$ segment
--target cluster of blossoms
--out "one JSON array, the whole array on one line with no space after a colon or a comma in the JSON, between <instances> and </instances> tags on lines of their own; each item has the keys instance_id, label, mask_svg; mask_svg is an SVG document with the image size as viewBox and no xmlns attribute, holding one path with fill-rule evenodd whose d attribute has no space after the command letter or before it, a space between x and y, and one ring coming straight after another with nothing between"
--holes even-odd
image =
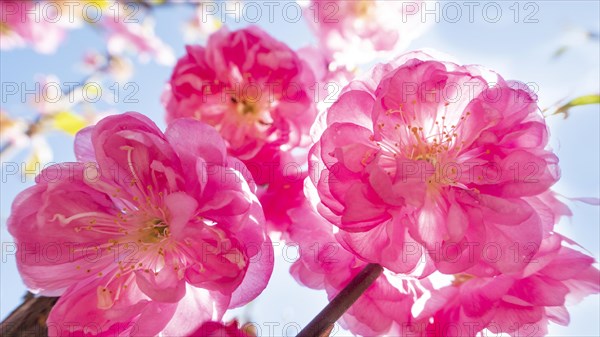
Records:
<instances>
[{"instance_id":1,"label":"cluster of blossoms","mask_svg":"<svg viewBox=\"0 0 600 337\"><path fill-rule=\"evenodd\" d=\"M171 124L164 134L146 116L135 113L106 117L95 126L84 129L77 135L75 150L79 162L58 164L45 170L38 176L36 185L22 192L14 202L7 227L22 250L31 252L19 260L19 269L27 286L43 295L61 297L48 316L48 326L58 327L48 331L61 335L66 332L60 329L68 322L78 322L80 330L92 323L100 336L121 333L146 336L160 334L183 335L193 332L205 321L220 320L227 309L244 305L255 297L266 287L272 268L271 243L265 233L263 211L254 194L255 185L236 168L240 162L227 154L224 141L213 128L194 120L181 119ZM49 244L69 248L69 254L61 254L51 261L39 258Z\"/></svg>"},{"instance_id":2,"label":"cluster of blossoms","mask_svg":"<svg viewBox=\"0 0 600 337\"><path fill-rule=\"evenodd\" d=\"M298 281L310 287L326 290L330 297L338 293L350 278L367 263L377 263L386 268L384 275L359 300L356 311L348 310L343 321L344 327L355 333L366 335L474 336L484 330L514 336L527 334L545 335L549 321L565 325L570 319L564 305L600 291L599 272L594 266L594 259L566 245L572 242L552 230L560 217L571 213L549 188L559 179L558 158L547 148L548 130L532 95L522 83L505 81L497 74L478 66L463 66L437 59L426 53L416 52L404 55L388 63L378 65L369 73L346 86L339 98L315 126L316 142L310 152L310 181L305 188L310 202L304 203L304 213L312 213L309 221L295 216L291 239L307 245L320 238L322 250L316 260L307 255L293 266L292 272Z\"/></svg>"},{"instance_id":3,"label":"cluster of blossoms","mask_svg":"<svg viewBox=\"0 0 600 337\"><path fill-rule=\"evenodd\" d=\"M296 51L254 26L231 32L225 27L210 35L205 46L190 45L175 66L162 98L168 127L163 133L151 120L135 111L107 117L77 133L75 144L77 162L57 164L42 171L33 186L18 194L7 225L19 248L18 268L28 288L44 296L61 296L48 317L49 335L225 336L249 337L253 331L221 322L226 311L247 304L265 289L273 269L272 236L299 243L301 255L290 269L295 279L307 287L323 290L333 299L368 264L380 264L385 271L342 317L343 327L359 335L474 336L483 331L517 335L547 333L548 321L566 325L570 318L565 306L600 291L594 259L575 249L571 240L553 231L560 218L571 213L550 189L559 179L558 159L548 147L548 130L533 95L522 83L507 81L492 71L476 66L463 66L420 52L404 54L350 81L353 73L329 66L354 50L395 51L410 40L396 21L386 19L408 9L403 4L384 6L384 1L333 1L344 19L330 24L323 6L314 27L319 34L321 50L308 48ZM161 42L142 28L107 20L110 44L118 49L130 46L166 61ZM347 83L334 103L320 114L318 80ZM41 258L50 246L68 249L53 259ZM313 1L308 10L314 11L323 2Z\"/></svg>"},{"instance_id":4,"label":"cluster of blossoms","mask_svg":"<svg viewBox=\"0 0 600 337\"><path fill-rule=\"evenodd\" d=\"M317 85L312 65L302 60L298 54L283 43L276 40L257 27L252 27L232 32L224 28L210 36L206 46L188 46L186 55L178 61L163 97L168 122L184 117L195 118L215 127L227 142L228 152L242 161L260 188L259 193L270 228L284 232L290 221L285 213L288 209L297 204L302 197L302 179L307 176L306 154L310 145L309 131L317 115L314 86Z\"/></svg>"},{"instance_id":5,"label":"cluster of blossoms","mask_svg":"<svg viewBox=\"0 0 600 337\"><path fill-rule=\"evenodd\" d=\"M49 21L48 16L56 17L55 9L51 9L43 16L39 8L34 1L25 1L21 2L13 1L11 2L3 2L0 8L0 36L2 39L1 49L4 50L23 47L28 45L38 52L43 53L50 53L55 52L58 46L64 38L66 33L64 24Z\"/></svg>"},{"instance_id":6,"label":"cluster of blossoms","mask_svg":"<svg viewBox=\"0 0 600 337\"><path fill-rule=\"evenodd\" d=\"M37 52L46 54L54 53L66 38L68 30L81 27L85 23L101 28L106 34L109 52L113 55L122 55L128 48L143 57L155 59L158 63L169 65L173 63L174 59L172 50L154 34L152 22L133 18L139 6L117 1L112 2L108 1L87 0L74 2L58 2L48 4L36 1L18 1L11 0L2 2L0 9L0 34L3 42L0 48L8 50L30 46ZM91 12L95 12L93 17Z\"/></svg>"}]
</instances>

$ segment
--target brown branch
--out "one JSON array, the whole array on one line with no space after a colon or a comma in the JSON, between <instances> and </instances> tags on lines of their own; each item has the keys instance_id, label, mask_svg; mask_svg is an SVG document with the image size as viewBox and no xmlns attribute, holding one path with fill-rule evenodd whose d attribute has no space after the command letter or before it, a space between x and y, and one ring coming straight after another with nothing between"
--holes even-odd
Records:
<instances>
[{"instance_id":1,"label":"brown branch","mask_svg":"<svg viewBox=\"0 0 600 337\"><path fill-rule=\"evenodd\" d=\"M332 329L334 324L350 307L372 284L383 272L383 268L377 264L369 264L320 312L296 337L315 337L328 336Z\"/></svg>"},{"instance_id":2,"label":"brown branch","mask_svg":"<svg viewBox=\"0 0 600 337\"><path fill-rule=\"evenodd\" d=\"M31 293L28 292L24 297L24 302L11 313L0 325L0 336L5 337L20 337L24 336L31 337L47 337L48 333L46 324L46 320L50 311L59 298L57 297L36 297Z\"/></svg>"}]
</instances>

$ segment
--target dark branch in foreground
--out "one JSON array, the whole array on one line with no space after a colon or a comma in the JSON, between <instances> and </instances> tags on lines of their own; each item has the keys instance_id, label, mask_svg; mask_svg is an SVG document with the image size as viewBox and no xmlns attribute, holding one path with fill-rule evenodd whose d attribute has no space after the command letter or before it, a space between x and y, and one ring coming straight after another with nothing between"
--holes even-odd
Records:
<instances>
[{"instance_id":1,"label":"dark branch in foreground","mask_svg":"<svg viewBox=\"0 0 600 337\"><path fill-rule=\"evenodd\" d=\"M327 336L331 330L334 324L350 307L372 284L383 272L383 268L377 264L369 264L313 319L296 337L316 337Z\"/></svg>"},{"instance_id":2,"label":"dark branch in foreground","mask_svg":"<svg viewBox=\"0 0 600 337\"><path fill-rule=\"evenodd\" d=\"M34 337L44 337L48 336L46 320L50 311L59 298L57 297L36 297L31 293L27 293L24 298L24 302L11 313L0 325L0 336L7 337L19 337L23 336Z\"/></svg>"}]
</instances>

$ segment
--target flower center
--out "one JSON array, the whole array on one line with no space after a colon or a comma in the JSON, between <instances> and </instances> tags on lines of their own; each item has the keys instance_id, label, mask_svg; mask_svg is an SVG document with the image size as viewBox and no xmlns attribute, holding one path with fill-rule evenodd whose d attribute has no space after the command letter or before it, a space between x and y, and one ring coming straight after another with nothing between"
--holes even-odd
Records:
<instances>
[{"instance_id":1,"label":"flower center","mask_svg":"<svg viewBox=\"0 0 600 337\"><path fill-rule=\"evenodd\" d=\"M452 286L458 287L464 283L465 283L474 278L476 277L468 274L456 274L452 276L454 276L454 280L452 282Z\"/></svg>"},{"instance_id":2,"label":"flower center","mask_svg":"<svg viewBox=\"0 0 600 337\"><path fill-rule=\"evenodd\" d=\"M406 158L415 161L422 161L432 166L434 170L427 180L430 186L436 188L457 184L458 171L456 167L448 167L444 164L451 163L462 149L464 142L460 140L460 135L466 121L472 113L468 112L459 115L455 114L449 114L445 111L439 112L440 117L416 119L417 110L408 114L401 105L398 109L390 109L384 113L389 116L395 114L400 115L398 122L392 125L381 122L374 126L383 132L383 139L375 141L374 136L370 139L376 143L380 150L379 164L390 176L396 173L398 157ZM363 159L363 165L367 165L372 159L370 152ZM412 105L417 105L415 100Z\"/></svg>"},{"instance_id":3,"label":"flower center","mask_svg":"<svg viewBox=\"0 0 600 337\"><path fill-rule=\"evenodd\" d=\"M231 97L231 101L236 105L236 108L237 112L243 116L253 117L257 116L259 112L259 108L255 102L251 102L245 99L239 99L235 97Z\"/></svg>"},{"instance_id":4,"label":"flower center","mask_svg":"<svg viewBox=\"0 0 600 337\"><path fill-rule=\"evenodd\" d=\"M360 0L355 2L354 7L354 11L358 17L368 17L374 5L375 0Z\"/></svg>"},{"instance_id":5,"label":"flower center","mask_svg":"<svg viewBox=\"0 0 600 337\"><path fill-rule=\"evenodd\" d=\"M420 126L414 126L408 125L409 132L412 137L409 141L410 145L410 151L407 157L414 160L424 160L434 165L440 162L440 158L445 153L455 148L458 143L458 125L448 123L445 116L441 116L440 120L436 120L428 129L428 132L424 131L424 127ZM459 124L471 114L467 111L466 116L461 116L457 124Z\"/></svg>"},{"instance_id":6,"label":"flower center","mask_svg":"<svg viewBox=\"0 0 600 337\"><path fill-rule=\"evenodd\" d=\"M244 95L231 95L230 100L233 105L234 115L230 122L232 122L241 134L246 134L251 133L247 128L254 130L266 130L272 125L273 121L270 111L276 103L267 103L263 101L251 98L244 97Z\"/></svg>"},{"instance_id":7,"label":"flower center","mask_svg":"<svg viewBox=\"0 0 600 337\"><path fill-rule=\"evenodd\" d=\"M6 35L11 32L11 29L9 25L3 22L0 22L0 35Z\"/></svg>"},{"instance_id":8,"label":"flower center","mask_svg":"<svg viewBox=\"0 0 600 337\"><path fill-rule=\"evenodd\" d=\"M153 218L145 223L142 229L142 233L146 233L141 236L140 240L144 243L156 243L161 241L169 236L169 232L168 225L162 219L158 218Z\"/></svg>"}]
</instances>

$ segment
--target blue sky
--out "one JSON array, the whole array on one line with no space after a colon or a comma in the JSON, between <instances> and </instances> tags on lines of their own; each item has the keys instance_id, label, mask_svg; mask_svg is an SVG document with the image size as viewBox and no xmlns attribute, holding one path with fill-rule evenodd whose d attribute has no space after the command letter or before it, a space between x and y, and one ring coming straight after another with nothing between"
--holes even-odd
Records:
<instances>
[{"instance_id":1,"label":"blue sky","mask_svg":"<svg viewBox=\"0 0 600 337\"><path fill-rule=\"evenodd\" d=\"M493 9L489 9L487 18L480 9L487 3L483 2L474 10L473 23L469 22L467 6L458 1L464 15L456 22L449 22L455 16L446 2L440 4L440 23L432 23L429 31L410 45L408 49L431 48L451 55L463 64L481 64L498 71L504 78L536 83L541 107L546 108L562 98L600 92L600 48L597 42L583 41L581 31L599 32L600 6L599 1L539 1L518 3L518 15L513 1L496 2L503 12L496 23L489 23ZM596 105L576 108L567 120L557 117L548 117L551 133L551 144L561 160L562 178L555 187L556 191L568 197L600 197L600 107ZM55 74L64 82L81 80L84 76L76 66L88 50L103 51L104 41L93 29L86 28L70 32L66 41L55 55L46 56L37 54L27 49L2 52L0 63L1 82L23 82L32 88L37 74ZM266 291L252 305L251 309L244 312L245 318L261 323L266 332L270 322L279 322L273 328L277 335L284 334L283 328L287 322L296 322L288 326L290 335L294 335L294 326L306 324L326 303L324 294L298 286L287 273L290 263L279 257L272 281ZM120 102L112 107L118 111L138 111L149 115L164 129L163 110L159 98L171 69L151 63L136 65L136 73L130 81L138 84L137 103ZM579 242L597 259L600 255L600 208L579 203L570 203L574 214L571 220L560 224L559 230ZM571 309L571 324L568 328L551 325L550 336L599 336L600 302L597 294ZM173 47L177 56L183 55L184 47L180 26L193 13L188 6L175 6L156 11L157 34ZM18 304L25 289L19 277L12 257L5 258L3 249L0 282L0 316L4 317ZM297 48L315 41L303 21L295 23L287 22L277 10L272 24L265 17L258 24L277 38ZM6 230L6 222L14 196L32 183L15 176L4 177L3 173L0 211L1 227L0 233L3 244L12 241ZM49 139L55 152L54 161L69 161L74 159L71 138L60 134L50 134ZM31 109L12 96L7 102L2 102L2 108L14 114L29 114ZM552 58L553 53L565 44L572 45L559 59ZM247 22L234 23L230 18L228 25L233 28L247 25ZM19 156L10 160L23 160ZM433 21L433 14L427 20Z\"/></svg>"}]
</instances>

